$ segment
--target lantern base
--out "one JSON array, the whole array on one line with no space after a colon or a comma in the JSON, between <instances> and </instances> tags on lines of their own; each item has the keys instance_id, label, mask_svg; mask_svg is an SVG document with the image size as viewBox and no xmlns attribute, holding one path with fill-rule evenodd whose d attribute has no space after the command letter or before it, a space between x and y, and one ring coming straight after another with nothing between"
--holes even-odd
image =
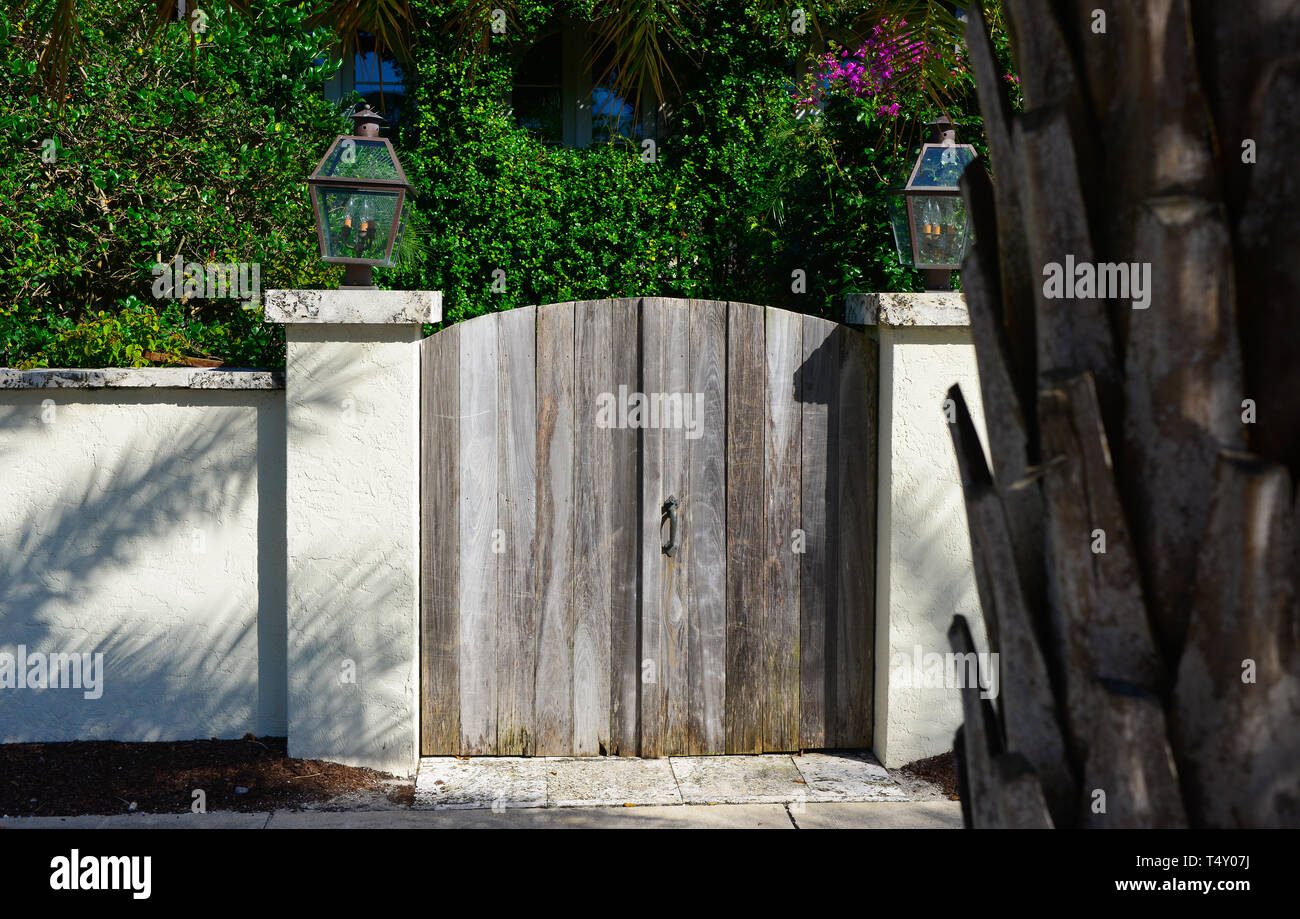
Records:
<instances>
[{"instance_id":1,"label":"lantern base","mask_svg":"<svg viewBox=\"0 0 1300 919\"><path fill-rule=\"evenodd\" d=\"M372 266L361 264L347 264L345 276L341 289L374 289Z\"/></svg>"},{"instance_id":2,"label":"lantern base","mask_svg":"<svg viewBox=\"0 0 1300 919\"><path fill-rule=\"evenodd\" d=\"M949 291L953 290L952 281L952 269L921 269L924 287L928 291Z\"/></svg>"}]
</instances>

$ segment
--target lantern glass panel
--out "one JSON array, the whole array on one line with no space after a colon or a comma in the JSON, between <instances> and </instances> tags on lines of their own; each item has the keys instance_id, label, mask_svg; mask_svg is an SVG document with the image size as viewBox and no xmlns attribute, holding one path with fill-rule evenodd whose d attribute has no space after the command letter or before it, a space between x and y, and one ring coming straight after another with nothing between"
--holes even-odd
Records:
<instances>
[{"instance_id":1,"label":"lantern glass panel","mask_svg":"<svg viewBox=\"0 0 1300 919\"><path fill-rule=\"evenodd\" d=\"M912 243L909 231L906 199L900 194L893 194L888 197L889 216L896 247L900 261L904 266L913 267Z\"/></svg>"},{"instance_id":2,"label":"lantern glass panel","mask_svg":"<svg viewBox=\"0 0 1300 919\"><path fill-rule=\"evenodd\" d=\"M967 216L962 197L957 195L916 195L911 198L916 244L916 266L922 268L959 268L967 249Z\"/></svg>"},{"instance_id":3,"label":"lantern glass panel","mask_svg":"<svg viewBox=\"0 0 1300 919\"><path fill-rule=\"evenodd\" d=\"M362 180L405 181L404 176L397 164L394 155L383 140L354 137L344 137L337 140L320 165L318 176Z\"/></svg>"},{"instance_id":4,"label":"lantern glass panel","mask_svg":"<svg viewBox=\"0 0 1300 919\"><path fill-rule=\"evenodd\" d=\"M923 152L909 184L909 188L956 188L963 169L977 156L971 146L945 145L947 146L928 146Z\"/></svg>"},{"instance_id":5,"label":"lantern glass panel","mask_svg":"<svg viewBox=\"0 0 1300 919\"><path fill-rule=\"evenodd\" d=\"M400 203L400 191L363 190L317 186L315 190L319 212L324 219L325 259L337 258L372 260L379 265L391 265L389 242L396 243L398 239L393 234L394 218Z\"/></svg>"}]
</instances>

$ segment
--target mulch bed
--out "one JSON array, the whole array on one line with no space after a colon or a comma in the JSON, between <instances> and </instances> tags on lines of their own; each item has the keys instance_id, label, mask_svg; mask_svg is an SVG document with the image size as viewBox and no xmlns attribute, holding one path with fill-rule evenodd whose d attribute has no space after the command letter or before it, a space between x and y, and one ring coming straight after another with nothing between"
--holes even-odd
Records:
<instances>
[{"instance_id":1,"label":"mulch bed","mask_svg":"<svg viewBox=\"0 0 1300 919\"><path fill-rule=\"evenodd\" d=\"M205 791L207 811L266 811L324 804L342 796L364 793L387 798L395 804L409 804L414 791L409 784L391 785L392 776L372 770L323 761L288 758L285 738L254 737L250 734L239 740L134 743L99 741L47 743L0 744L0 816L109 815L134 811L150 813L190 813L195 788Z\"/></svg>"},{"instance_id":2,"label":"mulch bed","mask_svg":"<svg viewBox=\"0 0 1300 919\"><path fill-rule=\"evenodd\" d=\"M939 755L909 763L901 767L898 771L916 778L922 779L939 786L947 797L953 800L958 800L955 760L953 752L948 752Z\"/></svg>"}]
</instances>

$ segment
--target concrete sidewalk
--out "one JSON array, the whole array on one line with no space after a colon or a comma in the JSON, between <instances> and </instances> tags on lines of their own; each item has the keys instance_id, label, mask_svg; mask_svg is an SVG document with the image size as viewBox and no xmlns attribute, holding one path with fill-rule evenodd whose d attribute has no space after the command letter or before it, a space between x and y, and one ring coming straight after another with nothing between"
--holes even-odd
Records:
<instances>
[{"instance_id":1,"label":"concrete sidewalk","mask_svg":"<svg viewBox=\"0 0 1300 919\"><path fill-rule=\"evenodd\" d=\"M337 799L309 810L241 813L0 818L0 828L230 828L235 829L368 828L960 828L961 806L927 783L894 778L868 752L847 752L646 758L623 757L434 757L422 759L414 783L414 805L385 807L382 799Z\"/></svg>"},{"instance_id":2,"label":"concrete sidewalk","mask_svg":"<svg viewBox=\"0 0 1300 919\"><path fill-rule=\"evenodd\" d=\"M639 807L522 808L500 810L468 809L250 813L216 812L209 814L133 814L108 816L0 818L0 829L236 829L576 829L587 828L632 829L885 829L905 828L950 829L961 827L960 805L955 801L907 802L707 805L667 805Z\"/></svg>"},{"instance_id":3,"label":"concrete sidewalk","mask_svg":"<svg viewBox=\"0 0 1300 919\"><path fill-rule=\"evenodd\" d=\"M652 759L628 757L432 757L422 759L415 782L415 807L481 809L556 808L637 805L788 804L794 806L816 803L849 802L900 802L910 800L906 790L867 752L832 752L828 753L694 756L674 756Z\"/></svg>"}]
</instances>

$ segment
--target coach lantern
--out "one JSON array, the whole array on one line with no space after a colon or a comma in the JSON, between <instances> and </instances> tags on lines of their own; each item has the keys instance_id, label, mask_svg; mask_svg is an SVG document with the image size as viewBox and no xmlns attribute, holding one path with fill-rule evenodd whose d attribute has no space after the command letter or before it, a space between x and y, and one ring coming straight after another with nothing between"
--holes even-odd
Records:
<instances>
[{"instance_id":1,"label":"coach lantern","mask_svg":"<svg viewBox=\"0 0 1300 919\"><path fill-rule=\"evenodd\" d=\"M372 267L392 267L394 251L399 244L403 229L407 193L413 191L389 140L378 136L378 127L382 119L363 101L351 117L354 123L352 135L337 137L308 180L323 262L347 265L343 288L373 288Z\"/></svg>"},{"instance_id":2,"label":"coach lantern","mask_svg":"<svg viewBox=\"0 0 1300 919\"><path fill-rule=\"evenodd\" d=\"M978 156L973 146L956 143L956 128L946 116L926 125L930 130L929 140L923 146L905 187L894 192L890 198L890 218L901 263L922 270L927 290L951 290L951 271L960 267L969 245L968 217L958 183L962 170Z\"/></svg>"}]
</instances>

